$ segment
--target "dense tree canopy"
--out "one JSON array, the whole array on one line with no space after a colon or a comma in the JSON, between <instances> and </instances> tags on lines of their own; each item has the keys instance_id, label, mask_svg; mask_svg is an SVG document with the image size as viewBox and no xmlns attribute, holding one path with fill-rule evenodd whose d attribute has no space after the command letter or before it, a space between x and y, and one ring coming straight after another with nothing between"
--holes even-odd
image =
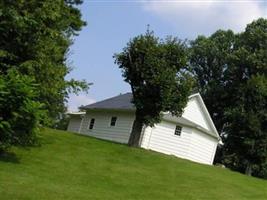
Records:
<instances>
[{"instance_id":1,"label":"dense tree canopy","mask_svg":"<svg viewBox=\"0 0 267 200\"><path fill-rule=\"evenodd\" d=\"M34 81L28 76L22 75L15 70L10 70L4 75L0 75L0 152L4 150L13 144L23 144L21 145L32 143L35 141L35 135L37 128L37 124L44 113L41 103L35 100L38 95Z\"/></svg>"},{"instance_id":2,"label":"dense tree canopy","mask_svg":"<svg viewBox=\"0 0 267 200\"><path fill-rule=\"evenodd\" d=\"M72 37L81 29L85 22L81 20L81 16L80 12L74 5L82 1L47 0L42 1L34 0L22 0L16 1L0 0L0 72L5 73L12 68L16 68L20 73L31 76L39 86L40 93L38 100L43 103L48 112L51 119L54 119L59 113L63 111L65 107L64 103L67 97L68 89L85 89L89 86L85 82L81 82L73 80L67 82L64 78L70 72L71 68L67 66L66 57L70 46L72 42Z\"/></svg>"},{"instance_id":3,"label":"dense tree canopy","mask_svg":"<svg viewBox=\"0 0 267 200\"><path fill-rule=\"evenodd\" d=\"M229 68L226 75L227 77L226 90L231 103L226 108L225 116L227 120L226 129L225 145L224 149L225 153L225 163L230 167L249 174L253 174L257 176L263 176L262 172L267 169L267 99L267 25L267 20L260 19L249 24L244 32L236 36L235 51L230 56Z\"/></svg>"},{"instance_id":4,"label":"dense tree canopy","mask_svg":"<svg viewBox=\"0 0 267 200\"><path fill-rule=\"evenodd\" d=\"M67 55L69 47L72 43L72 39L85 24L81 19L81 13L75 6L83 2L79 0L19 0L15 1L5 0L0 0L0 74L1 82L5 84L5 88L18 86L14 90L22 88L27 88L35 90L35 95L29 94L25 90L25 101L30 102L32 101L40 104L47 115L41 119L43 123L51 125L61 112L65 112L65 103L68 97L69 91L77 92L88 89L88 84L84 81L78 81L74 80L66 81L65 76L71 71L71 67L67 65ZM0 110L0 118L8 123L12 123L13 117L7 113L13 113L11 104L8 101L1 105L4 110ZM20 96L13 96L12 103L22 106L18 110L23 113L22 110L26 105L21 102ZM13 82L4 82L11 74L17 74L18 80L17 85ZM1 94L3 99L9 99L5 95L14 95L17 93L7 92L1 89ZM29 126L33 121L24 119L24 124L21 128ZM22 118L16 118L16 123L21 125ZM25 84L21 86L22 82L20 79L25 80ZM32 132L25 128L25 132ZM35 84L33 89L31 84ZM31 105L37 109L37 106ZM32 112L35 112L33 108Z\"/></svg>"},{"instance_id":5,"label":"dense tree canopy","mask_svg":"<svg viewBox=\"0 0 267 200\"><path fill-rule=\"evenodd\" d=\"M231 30L227 31L220 30L217 31L209 37L201 36L191 42L190 61L190 69L196 78L197 86L207 106L213 120L219 132L223 132L223 126L225 122L224 115L225 103L226 105L228 101L228 97L225 93L225 85L226 79L225 73L228 65L229 55L231 55L233 51L233 47L235 40L235 35Z\"/></svg>"},{"instance_id":6,"label":"dense tree canopy","mask_svg":"<svg viewBox=\"0 0 267 200\"><path fill-rule=\"evenodd\" d=\"M186 48L185 44L176 38L168 37L164 40L161 40L154 36L153 32L147 31L146 35L140 35L132 39L123 50L121 53L115 55L116 62L122 70L123 76L127 82L131 85L133 96L133 102L136 108L136 117L131 136L129 141L129 145L137 146L139 141L141 131L143 124L152 126L156 123L160 122L161 118L161 112L169 111L174 115L181 115L185 106L192 87L192 81L189 76L184 70L187 61Z\"/></svg>"},{"instance_id":7,"label":"dense tree canopy","mask_svg":"<svg viewBox=\"0 0 267 200\"><path fill-rule=\"evenodd\" d=\"M205 37L201 36L192 42L190 58L190 68L194 75L197 81L199 89L202 95L214 121L223 138L223 163L229 167L238 171L257 176L267 176L266 170L267 156L267 98L266 94L267 86L267 19L258 19L247 26L245 31L239 34L235 34L231 31L218 31L209 37Z\"/></svg>"}]
</instances>

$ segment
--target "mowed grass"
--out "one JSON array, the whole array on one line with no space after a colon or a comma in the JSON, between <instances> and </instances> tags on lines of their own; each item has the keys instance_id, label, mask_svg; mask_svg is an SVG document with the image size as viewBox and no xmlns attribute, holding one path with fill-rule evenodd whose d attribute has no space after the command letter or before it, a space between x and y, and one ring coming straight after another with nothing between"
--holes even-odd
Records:
<instances>
[{"instance_id":1,"label":"mowed grass","mask_svg":"<svg viewBox=\"0 0 267 200\"><path fill-rule=\"evenodd\" d=\"M125 145L117 144L71 133L49 129L43 129L41 136L41 147L21 148L12 148L9 155L0 157L0 200L45 200L49 199L54 200L86 200L90 199L97 200L121 200L136 199L189 200L267 200L267 181L245 176L226 169L198 164L185 160L141 149L134 148L130 148Z\"/></svg>"}]
</instances>

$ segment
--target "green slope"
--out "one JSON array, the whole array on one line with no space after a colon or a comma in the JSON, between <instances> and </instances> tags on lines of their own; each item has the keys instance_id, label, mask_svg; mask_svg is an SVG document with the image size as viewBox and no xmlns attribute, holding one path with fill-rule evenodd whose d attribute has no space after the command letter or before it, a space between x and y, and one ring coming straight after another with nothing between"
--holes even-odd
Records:
<instances>
[{"instance_id":1,"label":"green slope","mask_svg":"<svg viewBox=\"0 0 267 200\"><path fill-rule=\"evenodd\" d=\"M0 157L0 199L9 200L42 200L47 199L56 200L65 199L78 200L87 199L100 200L155 199L170 200L174 199L197 200L243 200L247 199L256 200L263 200L267 199L267 181L249 177L223 169L217 167L207 166L165 155L140 149L130 148L124 145L117 144L61 131L45 129L41 135L41 146L26 149L14 148L10 152L16 153L8 156Z\"/></svg>"}]
</instances>

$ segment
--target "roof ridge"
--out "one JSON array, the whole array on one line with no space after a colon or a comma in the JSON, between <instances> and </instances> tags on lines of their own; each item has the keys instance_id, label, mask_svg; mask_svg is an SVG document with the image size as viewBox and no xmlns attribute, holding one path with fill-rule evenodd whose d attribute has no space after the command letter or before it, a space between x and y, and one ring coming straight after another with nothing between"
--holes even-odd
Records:
<instances>
[{"instance_id":1,"label":"roof ridge","mask_svg":"<svg viewBox=\"0 0 267 200\"><path fill-rule=\"evenodd\" d=\"M80 108L93 108L93 107L103 103L107 102L108 105L103 105L102 104L102 108L106 108L106 106L108 106L110 109L109 105L111 104L115 104L117 102L113 101L115 102L111 102L116 99L119 101L120 100L122 100L123 99L118 99L121 97L125 97L127 98L123 100L126 100L130 101L129 102L123 101L125 102L119 102L123 104L124 103L125 105L120 107L120 106L115 105L117 106L115 106L116 108L133 109L133 107L135 107L129 99L127 99L128 95L130 96L130 94L132 99L132 94L131 92L127 92L122 94L121 93L118 95L105 99L104 99L100 101L83 106ZM194 96L199 93L197 92L192 92L192 94L190 94L189 98Z\"/></svg>"},{"instance_id":2,"label":"roof ridge","mask_svg":"<svg viewBox=\"0 0 267 200\"><path fill-rule=\"evenodd\" d=\"M128 93L121 94L108 98L102 100L89 104L85 106L84 107L95 104L110 100L111 99L116 98L120 96L121 96L125 95L129 93L133 94L130 92L126 92Z\"/></svg>"},{"instance_id":3,"label":"roof ridge","mask_svg":"<svg viewBox=\"0 0 267 200\"><path fill-rule=\"evenodd\" d=\"M104 109L123 109L130 110L134 109L134 105L132 103L130 99L132 98L132 93L128 92L127 93L121 94L118 95L113 97L96 102L82 107L82 108L86 109L91 108L97 109L95 108Z\"/></svg>"}]
</instances>

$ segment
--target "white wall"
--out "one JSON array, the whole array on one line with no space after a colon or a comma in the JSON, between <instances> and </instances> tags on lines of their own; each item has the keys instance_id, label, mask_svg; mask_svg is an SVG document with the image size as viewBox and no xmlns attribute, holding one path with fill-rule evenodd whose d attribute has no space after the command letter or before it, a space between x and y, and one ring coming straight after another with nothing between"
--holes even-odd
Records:
<instances>
[{"instance_id":1,"label":"white wall","mask_svg":"<svg viewBox=\"0 0 267 200\"><path fill-rule=\"evenodd\" d=\"M181 136L174 135L176 124L177 123L164 120L160 123L155 125L153 128L149 127L144 128L140 143L141 148L149 149L163 153L168 154L198 162L208 164L212 164L218 143L218 139L206 134L199 130L190 126L190 124L184 125L182 131ZM79 128L81 134L93 136L99 138L122 143L127 143L129 139L135 117L134 112L103 110L88 110L82 121L80 126L81 119L73 117L69 125L68 130L76 132L79 132ZM199 125L208 130L212 131L207 120L197 97L191 97L182 116L187 119ZM110 125L111 117L117 117L116 127L111 127ZM92 118L96 119L95 120L94 128L90 131L88 127Z\"/></svg>"},{"instance_id":2,"label":"white wall","mask_svg":"<svg viewBox=\"0 0 267 200\"><path fill-rule=\"evenodd\" d=\"M82 119L80 115L71 115L70 117L70 121L68 125L67 131L76 132L78 133L80 128L80 124Z\"/></svg>"},{"instance_id":3,"label":"white wall","mask_svg":"<svg viewBox=\"0 0 267 200\"><path fill-rule=\"evenodd\" d=\"M148 126L144 132L144 133L141 145L141 147L148 149L154 150L159 152L167 154L171 154L182 158L187 158L188 152L190 147L191 133L191 129L186 127L183 127L182 131L181 136L174 135L176 124L170 122L164 121L160 122L162 123L156 125L152 128Z\"/></svg>"},{"instance_id":4,"label":"white wall","mask_svg":"<svg viewBox=\"0 0 267 200\"><path fill-rule=\"evenodd\" d=\"M206 164L212 164L217 145L217 140L214 138L198 131L193 128L183 126L181 136L174 135L176 124L171 122L163 121L161 123L156 125L153 128L149 127L146 128L142 137L141 146L142 148L149 149L159 152L172 155L179 157Z\"/></svg>"},{"instance_id":5,"label":"white wall","mask_svg":"<svg viewBox=\"0 0 267 200\"><path fill-rule=\"evenodd\" d=\"M194 129L193 129L191 137L191 142L190 149L188 157L189 159L198 162L208 164L213 164L214 157L216 152L218 141L217 139L210 136L201 132L201 131Z\"/></svg>"},{"instance_id":6,"label":"white wall","mask_svg":"<svg viewBox=\"0 0 267 200\"><path fill-rule=\"evenodd\" d=\"M206 130L211 130L211 129L208 124L207 119L205 117L201 108L201 106L197 99L197 97L191 97L188 102L186 108L185 106L184 112L182 116L183 117L197 124L198 124L204 128L208 129Z\"/></svg>"},{"instance_id":7,"label":"white wall","mask_svg":"<svg viewBox=\"0 0 267 200\"><path fill-rule=\"evenodd\" d=\"M117 111L98 111L88 110L85 116L81 126L81 132L79 133L92 136L99 138L113 141L123 143L128 143L129 138L131 131L134 119L134 113L125 112ZM93 117L95 120L94 128L90 131L88 128L90 121ZM113 127L110 126L111 117L114 117L112 116L117 117L116 125Z\"/></svg>"}]
</instances>

